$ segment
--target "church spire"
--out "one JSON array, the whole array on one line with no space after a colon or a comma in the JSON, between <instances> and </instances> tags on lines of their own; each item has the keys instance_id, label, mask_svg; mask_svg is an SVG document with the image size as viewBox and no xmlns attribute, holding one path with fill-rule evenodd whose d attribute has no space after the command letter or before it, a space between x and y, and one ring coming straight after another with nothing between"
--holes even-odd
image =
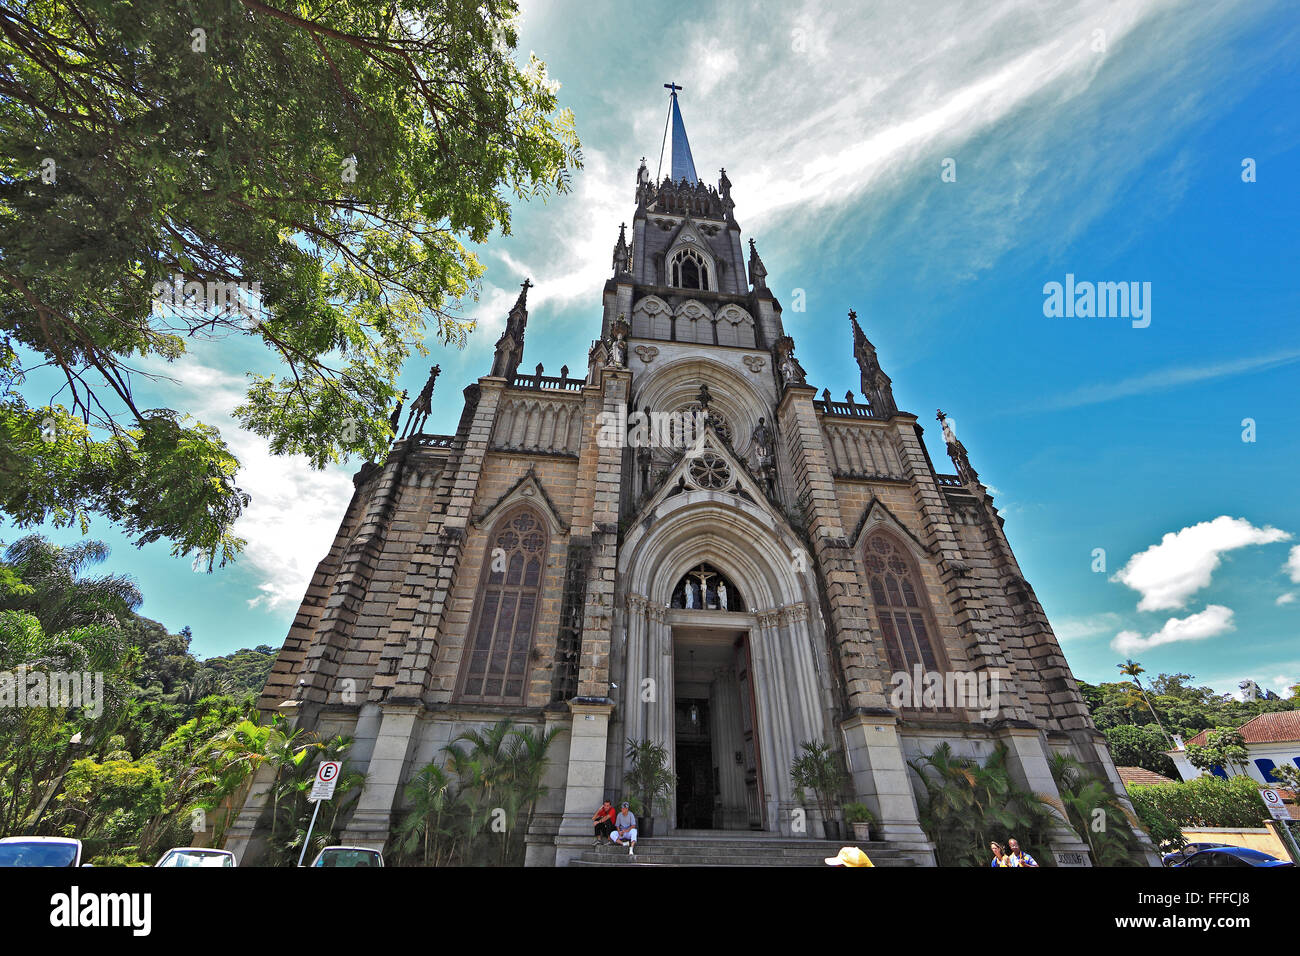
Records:
<instances>
[{"instance_id":1,"label":"church spire","mask_svg":"<svg viewBox=\"0 0 1300 956\"><path fill-rule=\"evenodd\" d=\"M529 277L521 285L521 291L507 318L506 326L496 344L491 375L513 380L522 359L526 326L528 315L526 302L528 290L533 286Z\"/></svg>"},{"instance_id":2,"label":"church spire","mask_svg":"<svg viewBox=\"0 0 1300 956\"><path fill-rule=\"evenodd\" d=\"M674 182L680 182L684 179L691 185L695 185L699 182L678 102L677 92L683 88L671 82L663 85L671 91L670 116L672 139L671 166L671 177Z\"/></svg>"},{"instance_id":3,"label":"church spire","mask_svg":"<svg viewBox=\"0 0 1300 956\"><path fill-rule=\"evenodd\" d=\"M890 418L898 411L892 393L892 382L880 366L875 348L865 335L857 320L856 312L850 309L848 314L852 324L854 344L854 355L861 371L861 391L870 404L873 411L878 417Z\"/></svg>"},{"instance_id":4,"label":"church spire","mask_svg":"<svg viewBox=\"0 0 1300 956\"><path fill-rule=\"evenodd\" d=\"M956 467L958 475L967 486L979 485L979 476L971 464L969 458L968 453L963 444L956 436L945 413L940 408L935 416L941 424L944 438L947 445L948 452Z\"/></svg>"}]
</instances>

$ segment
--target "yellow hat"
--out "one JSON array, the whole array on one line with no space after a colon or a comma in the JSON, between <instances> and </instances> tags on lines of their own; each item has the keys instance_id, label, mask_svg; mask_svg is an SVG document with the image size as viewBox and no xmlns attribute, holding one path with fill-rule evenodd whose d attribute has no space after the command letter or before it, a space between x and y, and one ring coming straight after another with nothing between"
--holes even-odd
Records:
<instances>
[{"instance_id":1,"label":"yellow hat","mask_svg":"<svg viewBox=\"0 0 1300 956\"><path fill-rule=\"evenodd\" d=\"M861 849L851 846L846 846L841 849L836 857L826 858L825 863L832 866L863 867L873 867L872 863L866 854Z\"/></svg>"}]
</instances>

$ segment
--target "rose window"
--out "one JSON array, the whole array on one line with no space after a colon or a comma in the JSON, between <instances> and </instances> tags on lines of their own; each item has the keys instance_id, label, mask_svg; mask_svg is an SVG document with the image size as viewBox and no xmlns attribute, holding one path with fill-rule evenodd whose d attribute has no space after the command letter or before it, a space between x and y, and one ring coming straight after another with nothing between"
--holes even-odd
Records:
<instances>
[{"instance_id":1,"label":"rose window","mask_svg":"<svg viewBox=\"0 0 1300 956\"><path fill-rule=\"evenodd\" d=\"M693 482L701 488L709 490L723 490L731 481L731 471L724 459L714 453L706 453L694 459L690 466L690 474Z\"/></svg>"}]
</instances>

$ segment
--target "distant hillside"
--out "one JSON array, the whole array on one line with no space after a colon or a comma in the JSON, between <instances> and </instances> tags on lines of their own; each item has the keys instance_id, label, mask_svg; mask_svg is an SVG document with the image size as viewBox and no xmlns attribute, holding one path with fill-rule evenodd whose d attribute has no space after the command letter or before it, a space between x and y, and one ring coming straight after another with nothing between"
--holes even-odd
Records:
<instances>
[{"instance_id":1,"label":"distant hillside","mask_svg":"<svg viewBox=\"0 0 1300 956\"><path fill-rule=\"evenodd\" d=\"M207 659L199 662L199 672L209 674L218 685L228 688L230 692L238 696L248 693L259 696L274 662L279 649L263 644L251 649L243 648L231 654Z\"/></svg>"}]
</instances>

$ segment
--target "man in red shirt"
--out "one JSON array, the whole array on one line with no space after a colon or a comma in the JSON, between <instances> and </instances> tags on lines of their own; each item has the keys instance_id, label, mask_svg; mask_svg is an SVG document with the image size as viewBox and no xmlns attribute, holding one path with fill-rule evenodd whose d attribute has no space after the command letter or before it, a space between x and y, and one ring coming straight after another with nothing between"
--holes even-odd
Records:
<instances>
[{"instance_id":1,"label":"man in red shirt","mask_svg":"<svg viewBox=\"0 0 1300 956\"><path fill-rule=\"evenodd\" d=\"M593 815L595 841L594 845L600 846L603 841L614 830L614 821L616 814L611 802L607 798L602 805Z\"/></svg>"}]
</instances>

